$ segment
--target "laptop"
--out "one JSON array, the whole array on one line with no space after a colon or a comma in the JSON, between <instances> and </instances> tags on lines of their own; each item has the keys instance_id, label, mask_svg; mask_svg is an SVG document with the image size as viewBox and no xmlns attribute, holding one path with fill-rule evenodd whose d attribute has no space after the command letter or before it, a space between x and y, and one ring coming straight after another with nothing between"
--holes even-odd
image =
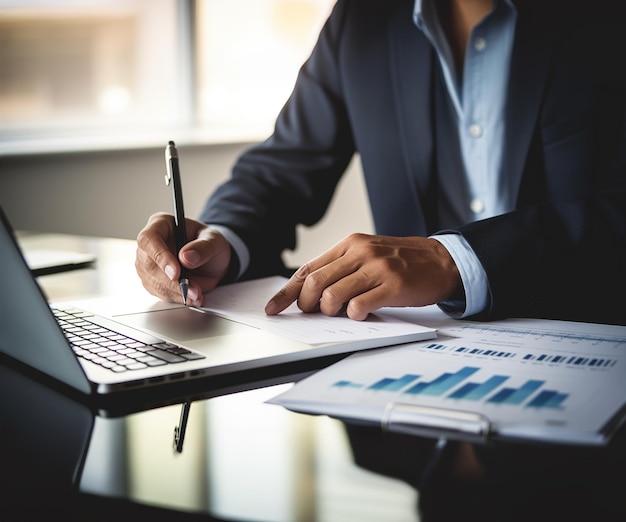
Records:
<instances>
[{"instance_id":1,"label":"laptop","mask_svg":"<svg viewBox=\"0 0 626 522\"><path fill-rule=\"evenodd\" d=\"M162 387L169 384L209 378L221 378L221 384L236 385L246 374L266 379L277 376L281 365L311 371L356 350L353 344L340 342L314 345L273 333L214 314L201 312L181 305L159 302L146 309L145 303L136 309L111 298L67 304L49 304L25 260L6 215L0 207L0 289L0 354L86 394L100 396L117 395L126 390Z\"/></svg>"}]
</instances>

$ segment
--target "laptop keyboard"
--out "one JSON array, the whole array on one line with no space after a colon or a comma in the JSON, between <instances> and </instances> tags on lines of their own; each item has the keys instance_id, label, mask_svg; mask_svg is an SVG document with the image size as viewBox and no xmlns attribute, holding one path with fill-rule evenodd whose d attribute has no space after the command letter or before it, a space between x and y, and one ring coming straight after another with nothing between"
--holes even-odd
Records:
<instances>
[{"instance_id":1,"label":"laptop keyboard","mask_svg":"<svg viewBox=\"0 0 626 522\"><path fill-rule=\"evenodd\" d=\"M109 320L78 309L53 307L52 310L76 355L117 373L206 358L203 354L198 353L136 330L125 331L123 326Z\"/></svg>"}]
</instances>

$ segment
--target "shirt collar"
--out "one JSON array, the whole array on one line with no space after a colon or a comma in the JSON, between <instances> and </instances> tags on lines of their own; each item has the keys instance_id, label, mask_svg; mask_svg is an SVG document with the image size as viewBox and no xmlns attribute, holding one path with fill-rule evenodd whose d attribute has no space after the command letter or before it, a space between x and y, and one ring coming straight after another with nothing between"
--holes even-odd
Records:
<instances>
[{"instance_id":1,"label":"shirt collar","mask_svg":"<svg viewBox=\"0 0 626 522\"><path fill-rule=\"evenodd\" d=\"M424 30L424 20L429 18L435 16L435 2L438 0L415 0L414 6L413 17L414 22L420 29ZM516 8L513 0L494 0L494 10L499 2L502 1L506 3L511 9L516 10Z\"/></svg>"}]
</instances>

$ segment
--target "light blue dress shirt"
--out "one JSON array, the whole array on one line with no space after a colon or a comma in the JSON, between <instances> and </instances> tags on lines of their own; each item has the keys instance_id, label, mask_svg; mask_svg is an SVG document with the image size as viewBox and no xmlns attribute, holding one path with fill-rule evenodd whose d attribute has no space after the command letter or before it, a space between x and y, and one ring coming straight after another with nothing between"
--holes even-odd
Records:
<instances>
[{"instance_id":1,"label":"light blue dress shirt","mask_svg":"<svg viewBox=\"0 0 626 522\"><path fill-rule=\"evenodd\" d=\"M510 0L494 0L493 10L472 30L466 51L461 78L457 72L451 49L435 10L435 0L416 0L414 10L414 22L430 41L436 51L441 64L448 92L455 110L461 151L465 172L448 172L442 173L446 183L464 185L464 178L470 194L467 204L476 220L501 214L514 209L516 194L508 182L508 178L501 170L504 133L504 112L517 12ZM464 287L465 301L442 303L442 307L450 314L463 317L473 315L485 309L488 304L488 283L486 275L477 257L462 236L453 234L432 235L448 249L459 269Z\"/></svg>"},{"instance_id":2,"label":"light blue dress shirt","mask_svg":"<svg viewBox=\"0 0 626 522\"><path fill-rule=\"evenodd\" d=\"M467 203L477 220L500 214L513 209L516 197L500 169L503 144L504 116L508 78L509 63L512 50L516 19L516 10L510 0L494 0L494 9L472 31L466 53L462 78L456 74L452 53L436 13L434 0L416 0L414 10L414 20L417 26L429 38L437 53L443 69L446 85L455 109L465 172L444 173L448 183L460 183L465 176L471 196ZM451 315L465 317L481 312L488 304L488 281L480 262L469 245L462 236L454 234L440 234L433 237L445 246L458 266L464 286L464 300L441 303L441 308ZM249 265L249 254L245 245L238 236L226 227L216 226L225 236L239 257L241 275Z\"/></svg>"}]
</instances>

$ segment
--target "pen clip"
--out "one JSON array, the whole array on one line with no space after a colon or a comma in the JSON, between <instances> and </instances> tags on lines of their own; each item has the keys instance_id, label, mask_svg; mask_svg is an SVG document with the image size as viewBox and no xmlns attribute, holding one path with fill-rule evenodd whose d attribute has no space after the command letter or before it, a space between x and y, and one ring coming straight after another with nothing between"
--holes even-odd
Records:
<instances>
[{"instance_id":1,"label":"pen clip","mask_svg":"<svg viewBox=\"0 0 626 522\"><path fill-rule=\"evenodd\" d=\"M165 180L165 184L169 186L171 183L173 175L172 170L172 161L174 158L178 159L177 150L174 141L169 141L165 149L166 169Z\"/></svg>"},{"instance_id":2,"label":"pen clip","mask_svg":"<svg viewBox=\"0 0 626 522\"><path fill-rule=\"evenodd\" d=\"M191 403L186 401L182 405L180 418L179 423L174 430L174 448L177 453L182 453L184 440L186 431L189 414Z\"/></svg>"}]
</instances>

